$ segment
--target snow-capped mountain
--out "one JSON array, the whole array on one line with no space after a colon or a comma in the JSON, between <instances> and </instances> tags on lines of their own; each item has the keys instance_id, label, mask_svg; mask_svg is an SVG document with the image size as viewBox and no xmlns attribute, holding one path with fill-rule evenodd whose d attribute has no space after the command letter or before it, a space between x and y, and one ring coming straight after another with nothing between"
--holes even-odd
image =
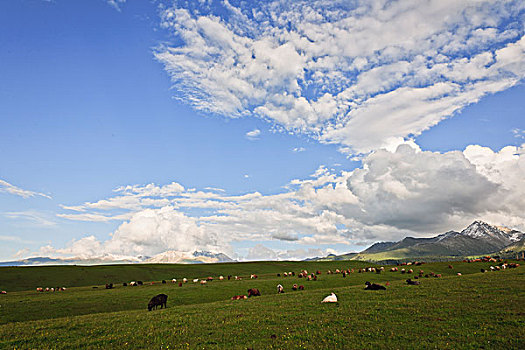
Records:
<instances>
[{"instance_id":1,"label":"snow-capped mountain","mask_svg":"<svg viewBox=\"0 0 525 350\"><path fill-rule=\"evenodd\" d=\"M408 258L425 258L433 257L437 258L454 257L459 257L497 253L498 251L519 241L525 239L525 233L504 227L492 225L481 221L476 221L460 232L451 231L429 238L421 238L407 237L400 241L396 242L381 242L373 245L355 256L354 259L377 260L392 260Z\"/></svg>"},{"instance_id":2,"label":"snow-capped mountain","mask_svg":"<svg viewBox=\"0 0 525 350\"><path fill-rule=\"evenodd\" d=\"M60 258L38 257L29 258L15 261L4 262L0 262L0 266L24 266L47 265L93 265L116 264L151 263L172 263L189 264L208 263L231 262L236 261L222 253L214 253L203 251L186 252L176 251L167 251L151 257L143 256L122 258L109 256L91 258L87 259L78 257L70 258Z\"/></svg>"},{"instance_id":3,"label":"snow-capped mountain","mask_svg":"<svg viewBox=\"0 0 525 350\"><path fill-rule=\"evenodd\" d=\"M481 221L475 221L460 233L463 235L471 237L476 238L493 241L496 244L501 244L504 246L514 243L518 241L524 237L524 233L504 227L492 225L486 223Z\"/></svg>"},{"instance_id":4,"label":"snow-capped mountain","mask_svg":"<svg viewBox=\"0 0 525 350\"><path fill-rule=\"evenodd\" d=\"M235 261L226 255L222 253L214 253L202 251L189 252L171 251L166 251L143 261L145 263L188 263L192 264L197 263L208 263L231 262Z\"/></svg>"}]
</instances>

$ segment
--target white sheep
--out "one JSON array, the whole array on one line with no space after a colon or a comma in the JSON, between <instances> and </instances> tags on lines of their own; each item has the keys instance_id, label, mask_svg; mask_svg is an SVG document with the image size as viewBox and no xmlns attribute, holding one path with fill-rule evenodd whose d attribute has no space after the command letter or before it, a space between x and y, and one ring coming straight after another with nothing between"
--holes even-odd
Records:
<instances>
[{"instance_id":1,"label":"white sheep","mask_svg":"<svg viewBox=\"0 0 525 350\"><path fill-rule=\"evenodd\" d=\"M325 297L322 301L322 303L331 303L338 302L338 299L336 295L332 292L331 294Z\"/></svg>"},{"instance_id":2,"label":"white sheep","mask_svg":"<svg viewBox=\"0 0 525 350\"><path fill-rule=\"evenodd\" d=\"M198 283L199 281L199 279L197 278L195 279L193 279L194 284L195 283Z\"/></svg>"}]
</instances>

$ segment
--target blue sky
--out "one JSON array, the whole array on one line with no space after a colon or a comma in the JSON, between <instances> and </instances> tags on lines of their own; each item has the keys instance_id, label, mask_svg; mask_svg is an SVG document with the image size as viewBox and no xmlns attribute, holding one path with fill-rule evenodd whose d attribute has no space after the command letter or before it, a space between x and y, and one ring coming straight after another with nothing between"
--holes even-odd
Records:
<instances>
[{"instance_id":1,"label":"blue sky","mask_svg":"<svg viewBox=\"0 0 525 350\"><path fill-rule=\"evenodd\" d=\"M0 109L0 260L39 255L64 256L119 256L153 255L168 250L186 251L199 250L223 251L239 259L284 259L358 250L377 240L398 239L406 235L422 235L460 228L473 219L481 218L494 223L523 228L524 142L524 7L518 2L481 2L476 5L433 2L356 2L353 6L319 1L256 4L221 1L186 2L21 0L0 3ZM439 188L453 181L450 193ZM426 209L428 218L422 219L420 209ZM379 33L370 22L381 25Z\"/></svg>"}]
</instances>

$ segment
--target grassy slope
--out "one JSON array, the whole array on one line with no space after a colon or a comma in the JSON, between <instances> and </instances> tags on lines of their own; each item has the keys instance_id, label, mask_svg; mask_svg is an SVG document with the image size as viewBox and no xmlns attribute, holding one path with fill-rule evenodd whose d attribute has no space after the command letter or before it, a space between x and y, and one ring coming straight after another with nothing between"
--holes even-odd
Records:
<instances>
[{"instance_id":1,"label":"grassy slope","mask_svg":"<svg viewBox=\"0 0 525 350\"><path fill-rule=\"evenodd\" d=\"M448 263L434 263L421 266L422 270L445 274L443 279L422 279L422 286L406 286L401 281L408 277L399 273L369 274L353 274L345 279L340 275L322 275L318 282L309 282L296 278L278 278L272 273L255 280L213 282L206 287L189 284L182 287L171 285L152 285L104 290L87 287L74 288L62 293L37 293L33 291L14 292L0 297L0 348L106 348L110 347L131 348L233 348L367 348L374 346L381 348L523 348L525 344L525 268L482 274L477 272L487 264L454 263L454 269L447 269ZM169 294L168 309L148 312L144 309L148 299L159 292ZM364 292L362 284L365 280L378 281L391 280L392 286L385 292ZM244 293L251 285L260 288L264 296L243 301L226 300L232 295ZM323 305L318 302L332 290L338 294L340 301L338 305ZM290 285L299 281L308 288L303 292L290 292ZM283 295L275 295L275 286L279 281L289 291ZM270 268L266 263L249 265L254 272ZM236 264L239 269L247 268L242 264ZM460 270L465 276L454 276Z\"/></svg>"},{"instance_id":2,"label":"grassy slope","mask_svg":"<svg viewBox=\"0 0 525 350\"><path fill-rule=\"evenodd\" d=\"M0 289L11 291L33 290L37 287L49 287L64 286L68 287L100 285L107 283L120 284L134 280L151 281L170 280L174 278L180 279L184 277L189 279L198 278L204 278L208 276L231 275L248 276L252 273L263 274L274 274L286 271L298 271L305 268L313 272L317 269L325 270L346 267L361 267L367 264L362 262L350 262L341 264L341 262L254 262L248 263L198 264L190 265L186 264L141 264L119 265L83 266L49 266L27 267L0 267Z\"/></svg>"}]
</instances>

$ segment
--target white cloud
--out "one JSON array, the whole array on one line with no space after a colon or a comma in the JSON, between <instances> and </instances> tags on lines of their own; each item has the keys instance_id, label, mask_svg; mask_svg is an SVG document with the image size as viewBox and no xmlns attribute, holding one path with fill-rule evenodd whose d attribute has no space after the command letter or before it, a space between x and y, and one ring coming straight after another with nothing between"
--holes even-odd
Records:
<instances>
[{"instance_id":1,"label":"white cloud","mask_svg":"<svg viewBox=\"0 0 525 350\"><path fill-rule=\"evenodd\" d=\"M518 1L457 1L453 0L405 1L319 1L276 1L247 6L244 2L237 6L225 1L226 12L185 2L180 6L167 6L162 13L162 25L176 37L179 45L167 45L157 48L155 54L173 80L179 96L197 109L234 118L255 115L271 122L283 130L307 134L321 142L342 144L341 150L350 153L364 153L387 146L394 140L399 143L417 135L486 95L504 90L518 83L525 75L525 46L523 5Z\"/></svg>"},{"instance_id":2,"label":"white cloud","mask_svg":"<svg viewBox=\"0 0 525 350\"><path fill-rule=\"evenodd\" d=\"M520 128L515 128L511 130L511 131L515 138L521 139L525 139L525 130L519 129Z\"/></svg>"},{"instance_id":3,"label":"white cloud","mask_svg":"<svg viewBox=\"0 0 525 350\"><path fill-rule=\"evenodd\" d=\"M254 129L254 130L248 132L244 135L250 140L257 140L261 133L262 132L258 129Z\"/></svg>"},{"instance_id":4,"label":"white cloud","mask_svg":"<svg viewBox=\"0 0 525 350\"><path fill-rule=\"evenodd\" d=\"M307 150L303 147L296 147L291 150L295 153L305 152L303 151Z\"/></svg>"},{"instance_id":5,"label":"white cloud","mask_svg":"<svg viewBox=\"0 0 525 350\"><path fill-rule=\"evenodd\" d=\"M56 222L46 214L37 211L31 210L26 211L10 212L4 212L2 215L10 219L15 219L19 221L21 220L24 221L29 222L35 225L40 226L55 226Z\"/></svg>"},{"instance_id":6,"label":"white cloud","mask_svg":"<svg viewBox=\"0 0 525 350\"><path fill-rule=\"evenodd\" d=\"M23 198L27 198L32 197L39 196L51 199L51 197L50 196L46 194L23 189L13 185L5 181L0 179L0 192L2 192L11 194L19 196Z\"/></svg>"},{"instance_id":7,"label":"white cloud","mask_svg":"<svg viewBox=\"0 0 525 350\"><path fill-rule=\"evenodd\" d=\"M128 0L107 0L107 3L111 6L116 10L120 12L121 10L120 6L126 2Z\"/></svg>"}]
</instances>

